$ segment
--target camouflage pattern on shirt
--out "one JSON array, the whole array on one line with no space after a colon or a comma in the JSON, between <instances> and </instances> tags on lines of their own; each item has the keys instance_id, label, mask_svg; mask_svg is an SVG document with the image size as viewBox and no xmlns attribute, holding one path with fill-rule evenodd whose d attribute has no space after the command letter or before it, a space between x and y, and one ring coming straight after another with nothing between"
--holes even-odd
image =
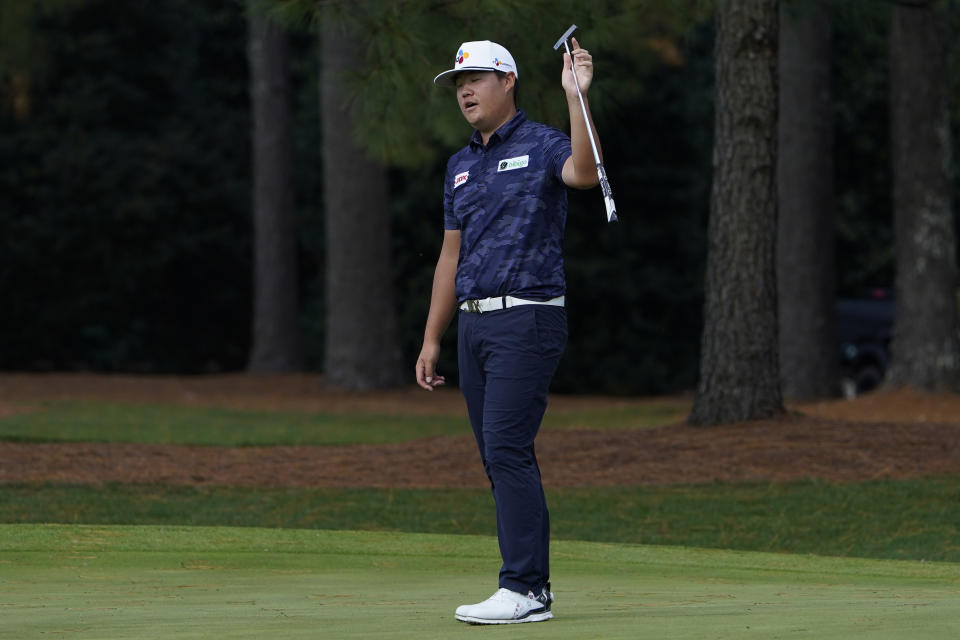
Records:
<instances>
[{"instance_id":1,"label":"camouflage pattern on shirt","mask_svg":"<svg viewBox=\"0 0 960 640\"><path fill-rule=\"evenodd\" d=\"M567 210L567 192L561 176L562 166L572 152L569 137L557 129L528 120L524 112L520 112L493 134L484 148L476 131L470 144L452 156L448 162L444 186L445 229L461 231L460 255L456 278L457 301L509 295L530 299L548 299L565 294L563 262L563 239Z\"/></svg>"}]
</instances>

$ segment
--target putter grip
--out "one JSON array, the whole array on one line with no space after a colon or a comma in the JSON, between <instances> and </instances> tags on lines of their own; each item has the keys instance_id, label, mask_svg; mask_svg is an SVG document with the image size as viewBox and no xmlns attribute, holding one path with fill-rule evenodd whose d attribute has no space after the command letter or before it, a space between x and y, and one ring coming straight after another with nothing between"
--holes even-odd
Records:
<instances>
[{"instance_id":1,"label":"putter grip","mask_svg":"<svg viewBox=\"0 0 960 640\"><path fill-rule=\"evenodd\" d=\"M612 196L607 195L609 196L605 196L605 203L608 221L609 222L614 222L619 220L616 213L616 207Z\"/></svg>"},{"instance_id":2,"label":"putter grip","mask_svg":"<svg viewBox=\"0 0 960 640\"><path fill-rule=\"evenodd\" d=\"M616 210L616 206L612 195L612 191L604 168L602 164L598 163L597 168L598 175L607 213L608 222L613 222L618 221Z\"/></svg>"}]
</instances>

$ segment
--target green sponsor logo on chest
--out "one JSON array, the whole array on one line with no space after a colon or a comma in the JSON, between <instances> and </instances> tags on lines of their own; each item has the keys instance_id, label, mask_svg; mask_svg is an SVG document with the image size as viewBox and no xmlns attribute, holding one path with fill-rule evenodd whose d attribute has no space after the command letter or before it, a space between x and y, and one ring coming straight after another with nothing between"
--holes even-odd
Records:
<instances>
[{"instance_id":1,"label":"green sponsor logo on chest","mask_svg":"<svg viewBox=\"0 0 960 640\"><path fill-rule=\"evenodd\" d=\"M529 163L529 156L527 155L501 160L498 164L498 172L508 171L521 168L527 167Z\"/></svg>"}]
</instances>

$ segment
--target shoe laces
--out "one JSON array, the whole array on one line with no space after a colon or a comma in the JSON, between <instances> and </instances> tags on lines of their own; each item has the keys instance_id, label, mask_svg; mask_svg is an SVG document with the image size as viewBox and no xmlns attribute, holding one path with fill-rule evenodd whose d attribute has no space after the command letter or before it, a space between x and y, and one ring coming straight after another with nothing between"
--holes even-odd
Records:
<instances>
[{"instance_id":1,"label":"shoe laces","mask_svg":"<svg viewBox=\"0 0 960 640\"><path fill-rule=\"evenodd\" d=\"M523 595L502 587L489 598L491 600L507 600L513 602L524 597Z\"/></svg>"}]
</instances>

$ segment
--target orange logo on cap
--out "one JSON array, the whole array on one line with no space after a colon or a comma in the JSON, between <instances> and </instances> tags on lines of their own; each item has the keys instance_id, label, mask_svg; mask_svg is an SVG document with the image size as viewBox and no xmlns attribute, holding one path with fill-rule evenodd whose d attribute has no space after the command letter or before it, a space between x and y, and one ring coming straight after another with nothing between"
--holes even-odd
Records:
<instances>
[{"instance_id":1,"label":"orange logo on cap","mask_svg":"<svg viewBox=\"0 0 960 640\"><path fill-rule=\"evenodd\" d=\"M469 53L464 51L460 48L456 57L456 64L462 64L465 59L469 57Z\"/></svg>"}]
</instances>

